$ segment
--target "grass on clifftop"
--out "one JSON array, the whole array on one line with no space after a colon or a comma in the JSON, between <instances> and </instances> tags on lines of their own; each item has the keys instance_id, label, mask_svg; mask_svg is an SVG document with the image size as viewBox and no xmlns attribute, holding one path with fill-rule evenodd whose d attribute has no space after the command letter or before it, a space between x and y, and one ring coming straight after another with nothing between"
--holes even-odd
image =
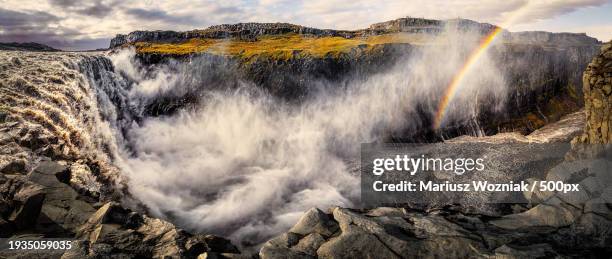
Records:
<instances>
[{"instance_id":1,"label":"grass on clifftop","mask_svg":"<svg viewBox=\"0 0 612 259\"><path fill-rule=\"evenodd\" d=\"M249 58L256 55L265 55L274 57L287 59L297 55L305 55L317 57L322 57L330 54L335 55L342 53L348 52L356 48L370 48L376 45L390 43L407 43L418 44L424 41L420 36L399 33L374 36L366 38L356 38L348 39L341 37L316 37L293 34L266 36L260 37L255 41L234 40L226 39L202 39L196 38L180 43L159 43L139 42L134 44L138 53L144 53L176 54L178 55L196 53L208 53L222 55L238 56L244 58Z\"/></svg>"}]
</instances>

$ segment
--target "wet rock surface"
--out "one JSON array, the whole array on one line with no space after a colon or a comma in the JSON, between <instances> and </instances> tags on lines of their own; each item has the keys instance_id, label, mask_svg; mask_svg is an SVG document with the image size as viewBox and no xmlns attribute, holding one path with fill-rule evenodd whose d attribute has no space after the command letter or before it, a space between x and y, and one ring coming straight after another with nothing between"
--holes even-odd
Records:
<instances>
[{"instance_id":1,"label":"wet rock surface","mask_svg":"<svg viewBox=\"0 0 612 259\"><path fill-rule=\"evenodd\" d=\"M578 183L588 191L576 193L529 192L523 194L527 203L515 204L453 204L423 209L409 206L366 209L331 208L325 211L314 208L305 213L295 226L286 233L267 242L260 251L260 258L456 258L489 257L493 258L576 257L603 256L612 252L612 208L609 201L612 197L610 169L612 162L609 154L584 163L569 158L544 173L544 180ZM581 134L584 123L584 114L580 112L566 116L560 120L526 136L516 133L507 133L486 137L460 137L449 141L453 143L518 143L548 143L569 142L571 138ZM474 212L469 206L476 206L487 211ZM498 210L502 207L513 207L509 210Z\"/></svg>"},{"instance_id":2,"label":"wet rock surface","mask_svg":"<svg viewBox=\"0 0 612 259\"><path fill-rule=\"evenodd\" d=\"M111 163L113 151L111 143L105 142L97 123L110 114L97 111L98 104L118 91L94 92L88 84L108 80L112 66L109 61L94 54L11 52L0 51L0 176L0 238L10 238L14 240L36 240L52 238L74 241L72 250L0 250L0 258L194 258L204 253L235 254L240 253L229 240L211 235L193 235L164 220L148 217L141 211L129 210L125 204L129 199L117 170Z\"/></svg>"},{"instance_id":3,"label":"wet rock surface","mask_svg":"<svg viewBox=\"0 0 612 259\"><path fill-rule=\"evenodd\" d=\"M0 256L23 258L40 255L67 258L144 258L161 258L168 256L175 258L195 258L203 253L214 253L239 254L239 250L226 239L210 235L193 235L164 220L152 218L137 212L127 209L118 203L80 194L69 184L60 181L69 169L65 164L48 160L44 160L37 165L34 170L25 175L0 175L0 206L2 213L0 224L0 237L13 239L34 240L45 238L59 238L74 241L74 248L66 251L46 253L39 251L18 252L7 250L0 251Z\"/></svg>"}]
</instances>

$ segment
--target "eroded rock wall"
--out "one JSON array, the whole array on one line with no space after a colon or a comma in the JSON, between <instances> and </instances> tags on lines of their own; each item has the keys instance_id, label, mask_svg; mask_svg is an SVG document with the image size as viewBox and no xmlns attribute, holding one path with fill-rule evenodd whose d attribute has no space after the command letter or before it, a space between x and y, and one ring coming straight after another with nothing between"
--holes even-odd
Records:
<instances>
[{"instance_id":1,"label":"eroded rock wall","mask_svg":"<svg viewBox=\"0 0 612 259\"><path fill-rule=\"evenodd\" d=\"M584 135L577 140L578 142L592 144L607 144L612 142L612 48L612 42L608 42L601 47L601 53L594 58L585 71L583 77L583 86L585 105L585 109L587 121Z\"/></svg>"}]
</instances>

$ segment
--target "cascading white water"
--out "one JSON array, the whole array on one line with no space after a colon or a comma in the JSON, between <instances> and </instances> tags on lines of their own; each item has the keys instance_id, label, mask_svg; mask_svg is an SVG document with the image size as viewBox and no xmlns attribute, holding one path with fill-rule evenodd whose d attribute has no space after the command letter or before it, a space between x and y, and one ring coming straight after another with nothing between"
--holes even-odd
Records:
<instances>
[{"instance_id":1,"label":"cascading white water","mask_svg":"<svg viewBox=\"0 0 612 259\"><path fill-rule=\"evenodd\" d=\"M142 103L169 94L185 91L185 82L190 82L190 87L196 86L205 97L197 108L179 110L174 115L145 118L140 123L131 123L129 116L123 116L120 124L125 137L116 162L128 179L130 192L141 201L157 216L164 217L189 229L228 236L237 241L255 244L288 229L309 207L355 206L358 198L358 174L350 161L357 161L360 143L380 140L386 132L401 129L419 128L418 121L410 120L417 103L434 103L454 73L462 64L466 56L478 42L478 34L449 30L388 71L383 71L362 81L354 81L343 91L321 91L299 105L286 104L257 90L247 82L238 82L242 86L232 90L214 90L198 84L198 80L207 69L193 69L204 62L196 58L189 63L176 67L160 67L146 72L133 58L133 51L127 50L111 55L115 69L135 83L121 88L129 91L123 105L142 114ZM474 118L480 108L479 99L493 100L500 108L506 92L503 74L486 55L478 63L475 72L466 77L461 91L451 105L448 118L459 121ZM111 111L107 118L117 117Z\"/></svg>"},{"instance_id":2,"label":"cascading white water","mask_svg":"<svg viewBox=\"0 0 612 259\"><path fill-rule=\"evenodd\" d=\"M1 109L9 111L14 120L20 120L37 134L46 138L60 138L54 146L69 159L90 159L117 166L127 181L130 193L147 207L154 216L162 217L188 229L230 237L238 244L255 245L278 233L285 231L310 207L326 208L335 205L351 207L357 206L359 192L357 160L361 143L381 140L389 132L422 128L420 121L412 119L418 104L435 104L444 87L478 41L478 34L448 31L387 71L380 71L364 80L353 80L341 87L323 82L314 82L326 86L299 104L289 104L267 94L251 83L233 80L231 67L204 57L157 67L143 67L135 60L133 51L124 50L105 57L102 53L55 53L0 53L7 57L0 64L5 69L0 72L9 79L3 80ZM469 120L477 114L482 99L501 103L505 95L504 75L486 55L477 65L476 72L467 76L462 90L450 107L449 118L458 121ZM147 118L147 105L168 96L181 96L194 92L201 99L195 107L184 108L168 115ZM28 73L12 73L18 70Z\"/></svg>"}]
</instances>

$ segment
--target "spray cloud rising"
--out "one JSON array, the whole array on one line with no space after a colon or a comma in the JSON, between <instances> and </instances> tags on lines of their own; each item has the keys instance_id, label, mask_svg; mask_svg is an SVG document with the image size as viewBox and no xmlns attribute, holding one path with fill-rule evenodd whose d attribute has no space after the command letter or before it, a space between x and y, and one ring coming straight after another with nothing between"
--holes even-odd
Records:
<instances>
[{"instance_id":1,"label":"spray cloud rising","mask_svg":"<svg viewBox=\"0 0 612 259\"><path fill-rule=\"evenodd\" d=\"M381 140L385 132L425 127L417 120L411 119L418 103L430 106L432 113L446 85L465 60L466 56L478 43L481 34L449 29L434 38L388 71L382 71L363 80L352 80L346 88L318 92L300 104L287 104L256 90L247 82L239 82L229 90L221 90L205 85L207 69L220 69L209 66L194 70L200 64L195 60L184 66L172 69L165 67L146 72L133 59L133 51L124 51L111 56L116 69L136 82L129 93L132 106L170 94L184 93L196 85L203 102L193 109L183 109L168 116L150 117L127 126L119 164L129 181L130 191L156 215L167 218L189 229L225 235L235 240L250 240L254 244L284 231L297 221L304 211L312 207L326 208L334 205L355 207L359 195L358 170L354 164L358 159L359 143ZM477 63L473 73L467 75L446 116L446 121L466 121L477 115L481 107L479 99L501 104L491 109L500 109L506 89L502 71L498 70L490 57L486 53ZM335 89L332 84L325 89Z\"/></svg>"}]
</instances>

